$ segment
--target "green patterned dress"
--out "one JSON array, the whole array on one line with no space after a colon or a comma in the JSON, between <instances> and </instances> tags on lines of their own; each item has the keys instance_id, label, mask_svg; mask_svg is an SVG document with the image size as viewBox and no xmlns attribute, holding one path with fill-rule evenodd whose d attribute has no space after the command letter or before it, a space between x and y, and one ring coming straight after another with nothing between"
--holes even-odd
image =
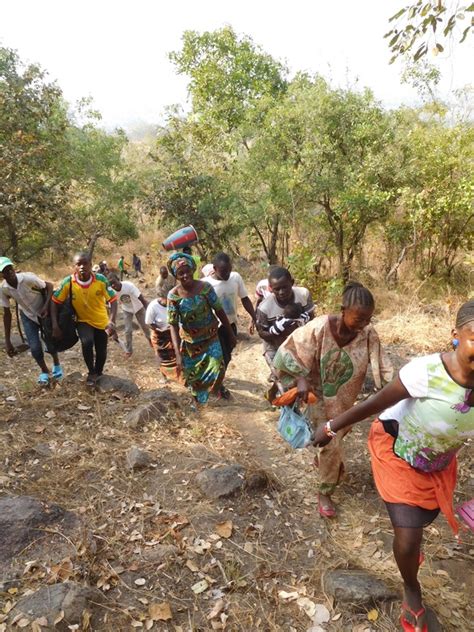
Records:
<instances>
[{"instance_id":1,"label":"green patterned dress","mask_svg":"<svg viewBox=\"0 0 474 632\"><path fill-rule=\"evenodd\" d=\"M204 282L199 293L191 297L181 297L171 289L168 295L168 321L170 325L179 326L180 330L182 361L185 380L193 395L200 404L208 401L210 391L217 389L222 381L224 374L224 364L222 350L217 334L218 324L214 311L222 309L221 304L212 286Z\"/></svg>"}]
</instances>

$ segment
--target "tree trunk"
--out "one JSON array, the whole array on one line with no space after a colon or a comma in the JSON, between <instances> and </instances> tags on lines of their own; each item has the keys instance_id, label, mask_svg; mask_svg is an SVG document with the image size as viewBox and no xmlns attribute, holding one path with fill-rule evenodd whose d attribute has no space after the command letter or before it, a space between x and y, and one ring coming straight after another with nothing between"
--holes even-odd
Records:
<instances>
[{"instance_id":1,"label":"tree trunk","mask_svg":"<svg viewBox=\"0 0 474 632\"><path fill-rule=\"evenodd\" d=\"M88 251L90 259L91 259L92 261L95 248L97 241L101 235L101 233L100 232L96 232L89 240L88 245Z\"/></svg>"}]
</instances>

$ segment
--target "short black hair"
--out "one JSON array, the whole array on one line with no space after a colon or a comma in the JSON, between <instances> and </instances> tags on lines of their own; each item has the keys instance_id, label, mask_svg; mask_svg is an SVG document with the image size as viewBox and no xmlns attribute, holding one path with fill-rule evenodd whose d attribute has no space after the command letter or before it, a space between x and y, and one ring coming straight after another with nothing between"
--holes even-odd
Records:
<instances>
[{"instance_id":1,"label":"short black hair","mask_svg":"<svg viewBox=\"0 0 474 632\"><path fill-rule=\"evenodd\" d=\"M228 254L224 253L225 252L220 252L214 256L212 263L215 266L219 264L226 264L231 265L231 260Z\"/></svg>"},{"instance_id":2,"label":"short black hair","mask_svg":"<svg viewBox=\"0 0 474 632\"><path fill-rule=\"evenodd\" d=\"M286 278L291 281L292 277L290 271L286 268L279 266L273 266L269 269L268 280L272 279L276 280Z\"/></svg>"},{"instance_id":3,"label":"short black hair","mask_svg":"<svg viewBox=\"0 0 474 632\"><path fill-rule=\"evenodd\" d=\"M474 300L470 300L462 305L458 311L456 318L455 326L459 329L471 322L474 321Z\"/></svg>"},{"instance_id":4,"label":"short black hair","mask_svg":"<svg viewBox=\"0 0 474 632\"><path fill-rule=\"evenodd\" d=\"M190 246L187 246L183 247L182 251L185 253L190 254L192 253L192 250Z\"/></svg>"},{"instance_id":5,"label":"short black hair","mask_svg":"<svg viewBox=\"0 0 474 632\"><path fill-rule=\"evenodd\" d=\"M375 304L374 298L371 292L364 286L360 283L355 281L350 281L345 287L342 294L342 307L345 308L355 307L374 308Z\"/></svg>"},{"instance_id":6,"label":"short black hair","mask_svg":"<svg viewBox=\"0 0 474 632\"><path fill-rule=\"evenodd\" d=\"M74 259L79 258L84 258L88 260L90 262L92 261L90 253L87 251L78 251L80 252L76 252L74 256Z\"/></svg>"}]
</instances>

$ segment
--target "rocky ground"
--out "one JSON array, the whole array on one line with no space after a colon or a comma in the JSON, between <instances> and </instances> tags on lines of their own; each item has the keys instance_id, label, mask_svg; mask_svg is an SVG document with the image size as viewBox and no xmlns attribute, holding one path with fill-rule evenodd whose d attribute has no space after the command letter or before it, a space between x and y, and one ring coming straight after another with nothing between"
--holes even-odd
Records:
<instances>
[{"instance_id":1,"label":"rocky ground","mask_svg":"<svg viewBox=\"0 0 474 632\"><path fill-rule=\"evenodd\" d=\"M54 388L41 390L35 384L36 370L27 353L2 361L0 376L0 429L3 451L0 467L0 630L162 630L178 632L213 630L296 632L398 630L400 582L391 552L391 532L384 508L374 489L366 446L367 425L354 429L346 441L350 475L335 497L340 512L336 521L324 521L316 514L316 475L310 450L293 451L281 440L275 429L278 414L262 399L268 373L256 338L242 336L230 368L227 384L234 396L229 403L215 402L197 413L185 389L161 382L152 352L140 332L135 335L135 354L126 361L118 345L111 345L107 373L117 379L106 380L96 393L88 391L81 380L83 365L78 346L63 356L68 378ZM426 531L425 562L420 575L428 604L440 619L429 630L470 630L474 619L474 537L466 532L458 543L441 517ZM472 455L466 450L461 459L457 501L473 497Z\"/></svg>"}]
</instances>

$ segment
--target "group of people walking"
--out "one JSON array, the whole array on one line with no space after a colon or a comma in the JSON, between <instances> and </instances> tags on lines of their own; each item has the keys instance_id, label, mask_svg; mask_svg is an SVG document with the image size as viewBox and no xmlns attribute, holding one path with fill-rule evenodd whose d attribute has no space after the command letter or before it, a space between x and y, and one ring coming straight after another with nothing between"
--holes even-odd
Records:
<instances>
[{"instance_id":1,"label":"group of people walking","mask_svg":"<svg viewBox=\"0 0 474 632\"><path fill-rule=\"evenodd\" d=\"M92 272L92 263L86 253L79 253L74 260L74 272L53 292L53 285L30 273L16 273L10 260L0 257L0 271L5 279L1 288L7 354L12 355L10 298L17 300L33 357L41 368L40 384L62 377L62 368L52 348L54 366L51 373L46 365L40 339L41 321L50 307L54 338L61 338L57 308L71 297L77 320L77 329L88 371L87 383L93 385L103 372L108 338L117 339L116 322L118 304L122 304L125 320L125 353L132 354L132 327L134 315L158 356L161 371L166 377L180 381L189 388L197 404L206 404L211 394L225 399L231 396L223 381L236 343L238 302L250 316L249 331L256 329L263 343L263 353L271 371L272 385L267 396L272 401L279 391L294 388L297 399L305 404L313 392L313 403L307 405L306 413L314 428L315 463L319 477L318 512L327 520L338 515L333 495L345 472L343 442L352 425L377 414L370 431L369 447L376 486L386 505L394 531L394 554L405 586L401 620L404 630L425 631L427 626L418 577L423 529L442 511L455 533L459 527L452 508L456 473L456 455L467 438L474 436L474 301L466 302L459 310L453 332L453 349L410 361L393 379L393 368L371 323L376 305L372 293L360 283L350 282L343 291L339 313L319 314L308 289L296 285L288 269L273 265L267 278L257 285L255 308L239 273L233 271L230 256L220 252L205 268L202 279L195 257L189 252L175 252L161 269L156 285L156 298L149 303L136 286L114 274L106 276ZM355 406L370 364L377 393Z\"/></svg>"}]
</instances>

